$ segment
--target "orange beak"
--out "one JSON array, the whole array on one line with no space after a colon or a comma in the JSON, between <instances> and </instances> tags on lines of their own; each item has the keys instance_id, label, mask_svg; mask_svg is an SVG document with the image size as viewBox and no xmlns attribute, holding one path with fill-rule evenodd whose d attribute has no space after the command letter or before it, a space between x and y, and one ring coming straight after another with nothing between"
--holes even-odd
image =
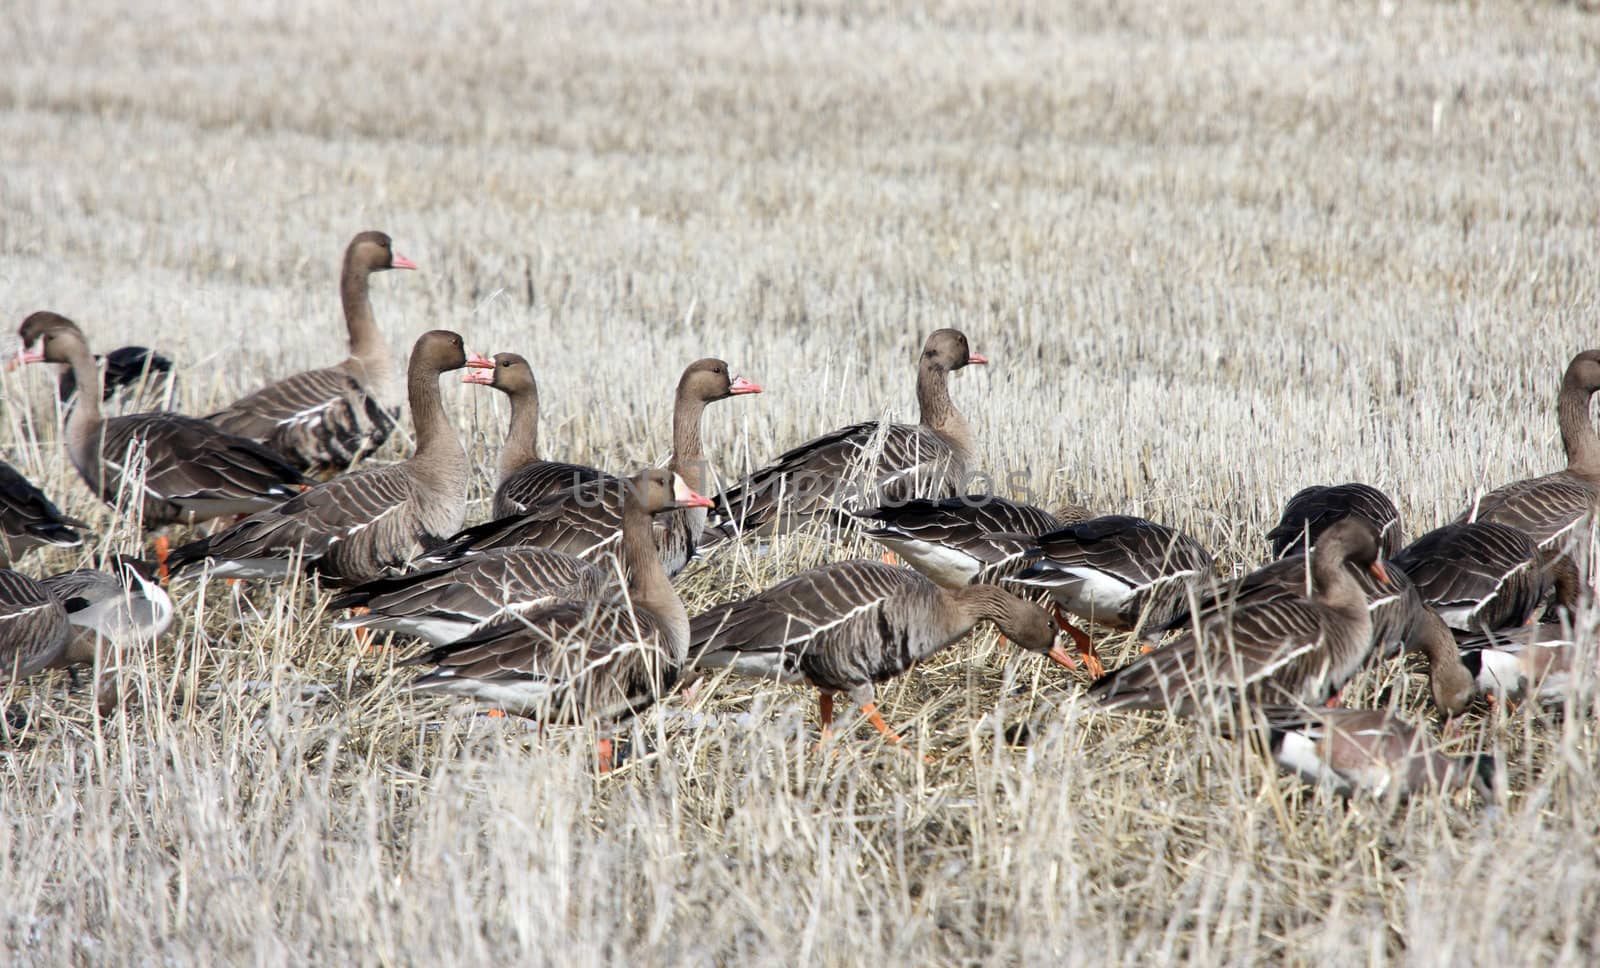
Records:
<instances>
[{"instance_id":1,"label":"orange beak","mask_svg":"<svg viewBox=\"0 0 1600 968\"><path fill-rule=\"evenodd\" d=\"M1385 587L1389 587L1391 584L1387 571L1382 562L1375 560L1368 570L1370 574Z\"/></svg>"}]
</instances>

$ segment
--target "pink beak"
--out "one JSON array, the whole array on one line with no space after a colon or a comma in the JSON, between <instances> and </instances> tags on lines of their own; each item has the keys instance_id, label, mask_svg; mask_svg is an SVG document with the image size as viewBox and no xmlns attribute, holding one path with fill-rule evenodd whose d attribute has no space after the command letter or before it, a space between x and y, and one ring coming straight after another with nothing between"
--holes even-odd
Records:
<instances>
[{"instance_id":1,"label":"pink beak","mask_svg":"<svg viewBox=\"0 0 1600 968\"><path fill-rule=\"evenodd\" d=\"M419 267L413 262L407 258L397 253L393 253L391 259L391 269L398 269L415 270Z\"/></svg>"},{"instance_id":2,"label":"pink beak","mask_svg":"<svg viewBox=\"0 0 1600 968\"><path fill-rule=\"evenodd\" d=\"M475 352L470 352L466 364L467 368L482 369L492 369L496 366L493 360Z\"/></svg>"},{"instance_id":3,"label":"pink beak","mask_svg":"<svg viewBox=\"0 0 1600 968\"><path fill-rule=\"evenodd\" d=\"M762 387L742 377L737 377L732 380L730 387L730 392L735 395L750 394L755 394L763 392Z\"/></svg>"},{"instance_id":4,"label":"pink beak","mask_svg":"<svg viewBox=\"0 0 1600 968\"><path fill-rule=\"evenodd\" d=\"M462 383L493 386L494 374L492 370L470 367L463 372Z\"/></svg>"},{"instance_id":5,"label":"pink beak","mask_svg":"<svg viewBox=\"0 0 1600 968\"><path fill-rule=\"evenodd\" d=\"M967 363L970 365L985 365L990 362L988 358L979 354L974 353L969 356Z\"/></svg>"},{"instance_id":6,"label":"pink beak","mask_svg":"<svg viewBox=\"0 0 1600 968\"><path fill-rule=\"evenodd\" d=\"M44 362L44 354L42 350L31 350L25 347L21 347L15 356L9 359L6 364L6 369L10 370L24 364Z\"/></svg>"},{"instance_id":7,"label":"pink beak","mask_svg":"<svg viewBox=\"0 0 1600 968\"><path fill-rule=\"evenodd\" d=\"M690 489L685 489L685 493L675 496L674 503L681 508L713 508L714 504L711 499Z\"/></svg>"}]
</instances>

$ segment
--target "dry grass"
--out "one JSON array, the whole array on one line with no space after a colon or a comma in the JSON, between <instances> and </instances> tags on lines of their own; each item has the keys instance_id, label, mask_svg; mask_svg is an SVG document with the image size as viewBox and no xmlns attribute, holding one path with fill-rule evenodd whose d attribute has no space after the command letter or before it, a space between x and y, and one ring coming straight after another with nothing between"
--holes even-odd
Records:
<instances>
[{"instance_id":1,"label":"dry grass","mask_svg":"<svg viewBox=\"0 0 1600 968\"><path fill-rule=\"evenodd\" d=\"M1485 486L1559 466L1553 386L1570 353L1596 344L1600 26L1563 4L1272 4L1240 14L1225 5L946 3L921 11L894 2L524 9L472 0L393 7L329 3L57 4L23 0L0 12L9 57L0 78L0 269L9 320L45 306L78 318L99 346L157 343L181 360L184 406L201 412L267 377L342 356L333 264L356 229L382 227L424 271L382 277L374 301L397 352L426 328L457 328L475 349L523 351L541 376L548 451L613 467L666 452L670 388L689 359L718 354L769 391L712 408L706 440L727 473L842 421L913 408L911 359L932 327L959 325L996 364L955 381L990 468L1027 471L1037 495L1150 515L1187 529L1230 563L1256 562L1279 504L1304 483L1363 478L1395 494L1414 534L1445 520ZM129 652L129 701L107 720L59 678L12 690L33 724L0 758L0 960L15 962L929 963L1094 961L1593 962L1600 944L1600 738L1590 715L1485 717L1463 743L1498 751L1511 792L1497 817L1469 799L1339 803L1278 778L1258 760L1172 723L1088 711L1079 684L979 638L881 691L887 714L933 762L913 763L859 730L830 757L811 752L812 700L805 692L732 684L639 721L632 764L598 779L584 735L532 732L401 697L386 654L363 655L328 625L314 591L181 588L180 624L162 649ZM6 376L5 454L123 548L137 541L91 501L54 445L42 373ZM781 564L736 551L687 578L692 609L838 551L798 542ZM447 396L486 476L503 430L503 401L463 387ZM1423 709L1421 680L1395 667L1364 680L1357 697ZM1032 726L1026 748L999 741L1018 722ZM60 555L25 562L34 572L73 564Z\"/></svg>"}]
</instances>

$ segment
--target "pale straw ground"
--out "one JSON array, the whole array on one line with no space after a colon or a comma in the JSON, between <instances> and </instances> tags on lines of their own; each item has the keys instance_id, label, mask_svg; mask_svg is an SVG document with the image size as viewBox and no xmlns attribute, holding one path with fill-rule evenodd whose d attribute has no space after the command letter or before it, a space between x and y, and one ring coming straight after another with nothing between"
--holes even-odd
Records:
<instances>
[{"instance_id":1,"label":"pale straw ground","mask_svg":"<svg viewBox=\"0 0 1600 968\"><path fill-rule=\"evenodd\" d=\"M381 227L423 270L379 277L373 302L398 356L426 328L457 328L476 350L526 353L542 382L546 452L616 468L666 454L671 386L692 358L719 355L768 391L711 408L707 447L726 475L851 419L914 415L913 358L927 331L956 325L994 362L953 381L990 469L1026 472L1036 497L1152 516L1194 533L1230 568L1260 561L1276 510L1302 484L1362 478L1394 494L1414 535L1448 519L1483 488L1561 466L1552 403L1562 366L1596 334L1600 24L1569 5L1530 3L1005 4L836 3L558 6L288 2L64 4L17 0L0 12L0 284L7 329L38 307L75 317L99 348L148 342L179 360L183 407L201 413L263 380L343 356L334 266L350 234ZM597 777L589 735L529 730L402 694L392 652L361 653L308 589L200 590L176 586L181 620L163 649L130 649L126 702L106 719L59 675L8 692L32 722L0 757L0 960L10 963L943 963L998 962L1592 963L1600 944L1600 743L1592 715L1475 714L1458 746L1496 752L1508 794L1497 814L1471 796L1351 803L1304 791L1250 755L1161 718L1093 713L1074 678L978 636L880 692L885 713L932 762L896 755L863 726L818 756L813 693L726 682L641 719L626 768ZM4 454L124 550L137 544L78 484L55 441L43 372L5 377ZM850 550L799 540L765 560L736 549L684 577L691 610ZM503 432L504 402L478 387L446 392L485 486ZM1397 662L1361 679L1351 697L1427 716L1422 680ZM71 553L28 558L31 574L72 566Z\"/></svg>"}]
</instances>

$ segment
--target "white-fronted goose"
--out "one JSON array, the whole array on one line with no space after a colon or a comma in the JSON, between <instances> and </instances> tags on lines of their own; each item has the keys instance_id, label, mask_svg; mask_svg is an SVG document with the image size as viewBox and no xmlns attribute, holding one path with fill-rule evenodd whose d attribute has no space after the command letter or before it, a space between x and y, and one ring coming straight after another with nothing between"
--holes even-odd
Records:
<instances>
[{"instance_id":1,"label":"white-fronted goose","mask_svg":"<svg viewBox=\"0 0 1600 968\"><path fill-rule=\"evenodd\" d=\"M921 355L916 386L921 422L915 425L870 421L851 425L804 443L781 455L776 462L752 472L717 498L717 521L706 533L707 545L744 533L770 535L786 532L816 516L854 511L861 501L876 502L951 495L964 477L974 446L968 423L949 398L948 374L971 364L986 364L989 360L970 351L966 336L954 329L940 329L929 336Z\"/></svg>"},{"instance_id":2,"label":"white-fronted goose","mask_svg":"<svg viewBox=\"0 0 1600 968\"><path fill-rule=\"evenodd\" d=\"M20 680L57 663L68 647L71 629L66 610L58 599L42 584L15 571L0 568L0 682Z\"/></svg>"},{"instance_id":3,"label":"white-fronted goose","mask_svg":"<svg viewBox=\"0 0 1600 968\"><path fill-rule=\"evenodd\" d=\"M1338 485L1308 487L1294 494L1285 507L1279 522L1267 535L1276 558L1298 552L1303 553L1327 527L1347 517L1356 516L1365 519L1378 530L1382 557L1389 558L1404 544L1403 531L1398 510L1391 499L1382 491L1363 483L1352 482Z\"/></svg>"},{"instance_id":4,"label":"white-fronted goose","mask_svg":"<svg viewBox=\"0 0 1600 968\"><path fill-rule=\"evenodd\" d=\"M414 635L437 645L453 642L508 614L524 614L555 602L598 598L607 585L607 578L596 565L573 556L537 547L497 549L468 557L465 561L360 585L332 600L329 609L363 609L365 613L337 621L336 628L384 630Z\"/></svg>"},{"instance_id":5,"label":"white-fronted goose","mask_svg":"<svg viewBox=\"0 0 1600 968\"><path fill-rule=\"evenodd\" d=\"M821 724L825 734L831 727L834 693L844 692L866 715L874 727L893 742L899 739L877 712L873 685L902 674L918 662L965 637L979 621L988 621L1019 646L1071 667L1065 651L1055 644L1055 622L1045 611L990 583L945 590L914 571L868 560L850 560L806 570L748 599L715 607L691 621L691 663L700 670L727 668L739 676L809 684L821 690Z\"/></svg>"},{"instance_id":6,"label":"white-fronted goose","mask_svg":"<svg viewBox=\"0 0 1600 968\"><path fill-rule=\"evenodd\" d=\"M101 372L101 404L115 404L118 412L160 410L169 409L173 390L172 361L160 353L143 346L125 346L113 350L103 356L95 355L94 359ZM30 346L42 336L45 330L56 325L53 314L34 314L25 319L18 332L24 347ZM57 400L69 410L78 390L77 378L69 365L58 365ZM20 354L14 362L23 362Z\"/></svg>"},{"instance_id":7,"label":"white-fronted goose","mask_svg":"<svg viewBox=\"0 0 1600 968\"><path fill-rule=\"evenodd\" d=\"M88 528L86 524L63 514L54 503L10 464L0 461L0 567L8 566L30 550L42 546L77 547L83 540L76 529Z\"/></svg>"},{"instance_id":8,"label":"white-fronted goose","mask_svg":"<svg viewBox=\"0 0 1600 968\"><path fill-rule=\"evenodd\" d=\"M1190 595L1214 572L1213 558L1199 543L1182 532L1142 518L1110 514L1041 534L1027 567L1010 578L1011 583L1045 590L1062 609L1087 621L1120 631L1142 626L1162 626L1187 607ZM1104 673L1090 637L1064 620L1060 626L1073 638L1095 676Z\"/></svg>"},{"instance_id":9,"label":"white-fronted goose","mask_svg":"<svg viewBox=\"0 0 1600 968\"><path fill-rule=\"evenodd\" d=\"M1180 715L1227 712L1240 697L1252 703L1322 703L1335 695L1374 651L1367 596L1345 564L1368 569L1379 582L1388 584L1388 574L1378 559L1377 531L1365 520L1352 517L1337 523L1322 533L1311 555L1312 591L1310 598L1288 597L1224 610L1180 638L1095 681L1089 692L1106 708L1145 709L1167 708Z\"/></svg>"},{"instance_id":10,"label":"white-fronted goose","mask_svg":"<svg viewBox=\"0 0 1600 968\"><path fill-rule=\"evenodd\" d=\"M137 493L144 528L151 529L178 522L191 523L262 510L297 494L304 483L300 473L276 454L253 441L227 433L207 421L167 411L102 418L98 371L82 331L67 318L49 312L33 314L23 326L32 326L40 349L25 348L22 358L28 362L68 363L83 391L66 422L65 439L69 457L90 489L113 508ZM158 533L155 551L165 570L167 537Z\"/></svg>"},{"instance_id":11,"label":"white-fronted goose","mask_svg":"<svg viewBox=\"0 0 1600 968\"><path fill-rule=\"evenodd\" d=\"M874 508L855 514L858 519L870 523L867 535L890 549L923 574L945 588L955 588L979 582L994 582L1023 569L1039 535L1090 519L1089 511L1071 504L1052 513L1032 505L987 495L971 495L933 500L919 499Z\"/></svg>"},{"instance_id":12,"label":"white-fronted goose","mask_svg":"<svg viewBox=\"0 0 1600 968\"><path fill-rule=\"evenodd\" d=\"M622 479L608 475L559 492L534 505L528 511L465 529L432 554L429 559L446 562L495 548L522 546L544 547L590 560L614 548L620 538L625 489ZM674 410L674 453L669 467L697 494L707 477L707 463L701 439L700 424L706 403L739 395L758 393L762 388L746 380L730 377L726 362L710 358L696 361L685 370L676 390ZM657 519L656 532L661 558L669 575L676 576L693 556L704 525L705 513L697 508L677 511Z\"/></svg>"},{"instance_id":13,"label":"white-fronted goose","mask_svg":"<svg viewBox=\"0 0 1600 968\"><path fill-rule=\"evenodd\" d=\"M541 500L565 489L606 476L601 470L585 465L540 459L538 438L539 400L536 380L527 359L513 353L498 353L493 356L493 369L472 369L463 374L463 381L492 387L506 394L510 408L508 433L500 454L497 484L492 503L492 515L495 520L524 512Z\"/></svg>"},{"instance_id":14,"label":"white-fronted goose","mask_svg":"<svg viewBox=\"0 0 1600 968\"><path fill-rule=\"evenodd\" d=\"M1521 625L1530 620L1542 603L1546 588L1538 547L1526 533L1508 526L1485 521L1446 525L1423 536L1391 558L1390 564L1404 572L1414 583L1423 601L1434 609L1451 628L1466 631L1501 629Z\"/></svg>"},{"instance_id":15,"label":"white-fronted goose","mask_svg":"<svg viewBox=\"0 0 1600 968\"><path fill-rule=\"evenodd\" d=\"M1390 792L1403 797L1426 791L1445 793L1472 787L1487 801L1492 801L1495 769L1492 755L1447 756L1427 740L1419 729L1391 712L1382 710L1320 709L1276 705L1257 710L1268 730L1270 751L1280 766L1310 783L1323 785L1341 797L1360 792L1380 797Z\"/></svg>"},{"instance_id":16,"label":"white-fronted goose","mask_svg":"<svg viewBox=\"0 0 1600 968\"><path fill-rule=\"evenodd\" d=\"M340 293L348 332L350 356L334 366L297 373L253 392L208 418L230 432L253 439L283 454L292 464L318 477L343 471L385 442L398 417L398 381L388 347L375 323L369 296L369 275L389 269L416 269L416 264L394 252L389 235L369 230L355 236L345 250L340 277Z\"/></svg>"},{"instance_id":17,"label":"white-fronted goose","mask_svg":"<svg viewBox=\"0 0 1600 968\"><path fill-rule=\"evenodd\" d=\"M1512 702L1531 696L1538 703L1559 703L1573 695L1579 650L1578 640L1571 627L1559 622L1546 622L1513 629L1475 634L1462 638L1459 644L1461 661L1472 675L1476 693ZM1594 662L1594 652L1589 652L1589 660Z\"/></svg>"},{"instance_id":18,"label":"white-fronted goose","mask_svg":"<svg viewBox=\"0 0 1600 968\"><path fill-rule=\"evenodd\" d=\"M275 578L285 576L294 560L336 582L357 583L371 580L397 569L456 530L463 522L469 473L465 453L441 401L439 375L465 366L492 366L484 357L468 357L459 334L435 329L416 341L408 366L408 394L416 436L416 452L408 459L388 466L358 471L312 488L271 509L250 516L222 532L190 543L172 552L174 570L214 561L217 576L232 578Z\"/></svg>"},{"instance_id":19,"label":"white-fronted goose","mask_svg":"<svg viewBox=\"0 0 1600 968\"><path fill-rule=\"evenodd\" d=\"M80 569L45 577L39 582L63 604L74 633L65 652L53 665L93 664L101 641L155 640L165 633L173 618L173 604L145 562L123 556L117 556L107 563L108 570Z\"/></svg>"},{"instance_id":20,"label":"white-fronted goose","mask_svg":"<svg viewBox=\"0 0 1600 968\"><path fill-rule=\"evenodd\" d=\"M405 664L430 664L436 667L410 684L414 691L465 696L491 703L509 713L546 722L589 722L626 718L650 706L676 682L685 661L689 639L689 617L661 565L652 535L651 516L667 510L710 506L709 499L690 490L670 471L654 468L626 481L621 546L629 581L626 599L564 601L499 621L456 642L426 651Z\"/></svg>"},{"instance_id":21,"label":"white-fronted goose","mask_svg":"<svg viewBox=\"0 0 1600 968\"><path fill-rule=\"evenodd\" d=\"M1575 356L1563 375L1557 406L1559 427L1568 463L1566 469L1541 477L1515 481L1480 497L1456 521L1482 521L1503 524L1522 530L1538 543L1548 559L1564 553L1567 536L1600 502L1600 440L1589 418L1589 399L1600 387L1600 350L1589 350Z\"/></svg>"}]
</instances>

